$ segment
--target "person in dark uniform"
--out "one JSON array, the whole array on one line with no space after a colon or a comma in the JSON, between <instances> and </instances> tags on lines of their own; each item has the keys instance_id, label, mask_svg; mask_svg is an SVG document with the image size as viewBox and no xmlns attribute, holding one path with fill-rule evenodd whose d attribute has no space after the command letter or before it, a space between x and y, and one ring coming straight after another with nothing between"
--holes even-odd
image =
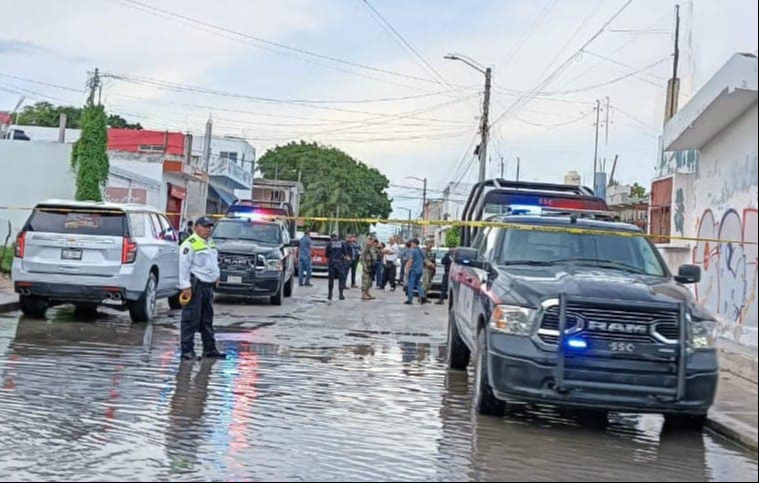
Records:
<instances>
[{"instance_id":1,"label":"person in dark uniform","mask_svg":"<svg viewBox=\"0 0 759 483\"><path fill-rule=\"evenodd\" d=\"M444 256L442 260L442 264L445 270L443 280L442 282L441 295L437 305L445 305L448 298L448 294L450 285L450 272L453 261L453 249L449 249L449 250Z\"/></svg>"},{"instance_id":2,"label":"person in dark uniform","mask_svg":"<svg viewBox=\"0 0 759 483\"><path fill-rule=\"evenodd\" d=\"M333 234L330 243L327 248L327 255L329 262L329 301L332 301L333 298L335 278L339 283L339 300L345 300L344 294L347 276L346 269L347 265L347 261L351 259L352 251L350 246L345 241L341 240L339 234Z\"/></svg>"},{"instance_id":3,"label":"person in dark uniform","mask_svg":"<svg viewBox=\"0 0 759 483\"><path fill-rule=\"evenodd\" d=\"M196 360L194 347L196 333L200 332L203 344L203 357L209 359L225 359L226 355L218 351L213 327L214 309L214 290L220 279L218 253L212 234L215 223L211 218L203 217L195 222L195 233L181 245L180 256L179 285L183 307L181 326L181 358L186 361Z\"/></svg>"}]
</instances>

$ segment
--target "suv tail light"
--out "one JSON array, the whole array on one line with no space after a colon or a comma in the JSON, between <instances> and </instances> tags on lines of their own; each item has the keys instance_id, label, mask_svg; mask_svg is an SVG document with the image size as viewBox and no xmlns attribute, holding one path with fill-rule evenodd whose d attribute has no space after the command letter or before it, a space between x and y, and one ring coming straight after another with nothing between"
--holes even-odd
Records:
<instances>
[{"instance_id":1,"label":"suv tail light","mask_svg":"<svg viewBox=\"0 0 759 483\"><path fill-rule=\"evenodd\" d=\"M135 262L137 257L138 249L138 244L133 239L129 238L123 238L122 260L122 264L130 264Z\"/></svg>"},{"instance_id":2,"label":"suv tail light","mask_svg":"<svg viewBox=\"0 0 759 483\"><path fill-rule=\"evenodd\" d=\"M25 255L26 241L26 232L21 232L18 236L16 241L15 252L15 257L23 259Z\"/></svg>"}]
</instances>

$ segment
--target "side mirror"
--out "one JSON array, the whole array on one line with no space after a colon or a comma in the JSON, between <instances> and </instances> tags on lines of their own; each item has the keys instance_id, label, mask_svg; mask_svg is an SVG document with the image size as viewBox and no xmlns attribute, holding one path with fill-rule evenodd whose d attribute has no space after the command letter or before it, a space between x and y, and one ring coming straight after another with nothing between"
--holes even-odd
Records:
<instances>
[{"instance_id":1,"label":"side mirror","mask_svg":"<svg viewBox=\"0 0 759 483\"><path fill-rule=\"evenodd\" d=\"M455 263L461 265L483 270L489 270L489 263L479 260L479 254L476 249L468 248L459 248L455 250L454 259Z\"/></svg>"},{"instance_id":2,"label":"side mirror","mask_svg":"<svg viewBox=\"0 0 759 483\"><path fill-rule=\"evenodd\" d=\"M680 268L678 276L675 277L675 280L679 283L686 285L691 285L700 283L702 279L702 271L699 266L691 265L685 265Z\"/></svg>"}]
</instances>

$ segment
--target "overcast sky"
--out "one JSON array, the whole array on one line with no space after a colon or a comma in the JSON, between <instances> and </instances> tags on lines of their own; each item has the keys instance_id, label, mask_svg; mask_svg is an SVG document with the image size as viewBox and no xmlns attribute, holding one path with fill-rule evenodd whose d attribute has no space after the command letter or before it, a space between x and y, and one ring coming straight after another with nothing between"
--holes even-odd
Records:
<instances>
[{"instance_id":1,"label":"overcast sky","mask_svg":"<svg viewBox=\"0 0 759 483\"><path fill-rule=\"evenodd\" d=\"M108 109L151 128L202 132L205 119L212 114L217 133L244 136L263 153L272 146L298 139L315 140L340 147L357 158L382 170L396 185L419 186L407 176L429 177L431 190L441 189L447 182L472 180L477 170L472 157L484 82L482 74L463 64L442 59L449 52L463 53L494 70L493 119L500 119L493 131L491 173L498 174L502 157L509 177L514 177L517 156L521 158L523 179L559 182L570 169L590 177L593 163L595 99L611 99L608 143L602 126L601 157L621 156L618 177L625 182L650 183L662 122L665 82L672 68L674 0L636 0L579 55L580 50L629 0L369 0L256 0L144 0L148 4L166 11L149 10L130 0L0 0L0 109L12 109L22 92L30 99L82 105L87 72L97 68L122 79L108 78L102 96ZM694 0L691 8L684 2L683 70L686 84L699 87L736 52L757 51L757 2L753 0ZM396 207L420 208L419 192L395 188ZM389 22L384 25L371 6ZM155 80L172 85L156 87Z\"/></svg>"}]
</instances>

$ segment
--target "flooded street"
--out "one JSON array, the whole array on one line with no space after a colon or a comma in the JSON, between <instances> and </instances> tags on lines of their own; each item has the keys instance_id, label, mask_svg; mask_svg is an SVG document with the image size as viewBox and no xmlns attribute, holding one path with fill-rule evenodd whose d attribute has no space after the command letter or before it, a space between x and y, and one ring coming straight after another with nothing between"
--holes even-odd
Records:
<instances>
[{"instance_id":1,"label":"flooded street","mask_svg":"<svg viewBox=\"0 0 759 483\"><path fill-rule=\"evenodd\" d=\"M467 375L445 371L446 311L437 307L402 307L400 294L382 294L379 301L362 305L355 289L344 304L325 305L326 286L320 282L315 289L301 290L281 308L219 300L217 310L218 339L231 358L215 363L180 364L177 344L179 314L165 311L154 325L133 325L125 314L106 312L94 321L76 321L70 308L51 311L49 321L24 320L18 313L0 315L0 477L4 481L403 481L757 481L757 458L711 434L663 432L661 417L614 415L608 427L590 427L550 408L530 408L501 420L474 416L470 406L470 382Z\"/></svg>"}]
</instances>

